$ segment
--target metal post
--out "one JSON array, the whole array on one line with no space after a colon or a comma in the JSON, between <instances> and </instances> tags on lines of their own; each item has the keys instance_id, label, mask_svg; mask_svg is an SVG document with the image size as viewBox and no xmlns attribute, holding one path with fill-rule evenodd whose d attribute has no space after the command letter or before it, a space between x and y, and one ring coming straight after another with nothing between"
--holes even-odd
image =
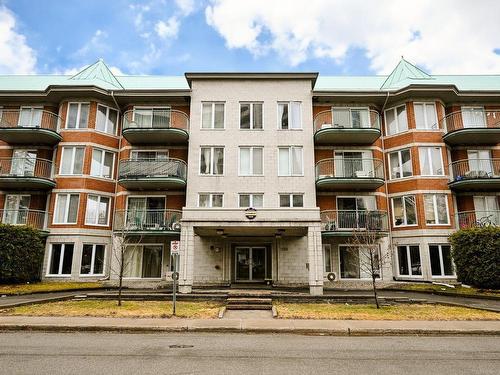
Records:
<instances>
[{"instance_id":1,"label":"metal post","mask_svg":"<svg viewBox=\"0 0 500 375\"><path fill-rule=\"evenodd\" d=\"M174 264L172 277L173 279L173 316L177 315L176 314L176 292L178 275L177 270L177 254L172 254Z\"/></svg>"}]
</instances>

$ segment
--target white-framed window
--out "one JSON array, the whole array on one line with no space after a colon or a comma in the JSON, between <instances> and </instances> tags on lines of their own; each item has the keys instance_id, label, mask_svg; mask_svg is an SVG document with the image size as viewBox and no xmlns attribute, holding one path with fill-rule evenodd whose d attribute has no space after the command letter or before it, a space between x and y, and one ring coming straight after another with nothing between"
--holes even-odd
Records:
<instances>
[{"instance_id":1,"label":"white-framed window","mask_svg":"<svg viewBox=\"0 0 500 375\"><path fill-rule=\"evenodd\" d=\"M104 149L93 148L92 156L91 169L90 175L92 176L106 178L113 178L113 171L114 159L115 153L103 150Z\"/></svg>"},{"instance_id":2,"label":"white-framed window","mask_svg":"<svg viewBox=\"0 0 500 375\"><path fill-rule=\"evenodd\" d=\"M107 226L109 223L109 215L110 201L110 197L101 196L97 195L88 195L87 200L85 223L87 225L92 225Z\"/></svg>"},{"instance_id":3,"label":"white-framed window","mask_svg":"<svg viewBox=\"0 0 500 375\"><path fill-rule=\"evenodd\" d=\"M370 119L370 115L369 108L364 107L360 108L346 107L333 107L332 109L333 127L342 128L371 128Z\"/></svg>"},{"instance_id":4,"label":"white-framed window","mask_svg":"<svg viewBox=\"0 0 500 375\"><path fill-rule=\"evenodd\" d=\"M344 245L339 245L339 257L340 279L371 279L372 275L370 263L370 254L373 254L374 262L375 264L374 269L379 271L377 277L380 277L380 261L379 250L371 252L369 248L360 246Z\"/></svg>"},{"instance_id":5,"label":"white-framed window","mask_svg":"<svg viewBox=\"0 0 500 375\"><path fill-rule=\"evenodd\" d=\"M239 196L239 207L242 208L251 207L255 208L259 208L263 207L263 200L264 194L260 193L240 193Z\"/></svg>"},{"instance_id":6,"label":"white-framed window","mask_svg":"<svg viewBox=\"0 0 500 375\"><path fill-rule=\"evenodd\" d=\"M74 243L55 243L51 245L49 257L49 261L47 269L47 276L62 276L67 277L71 276L72 266L74 247Z\"/></svg>"},{"instance_id":7,"label":"white-framed window","mask_svg":"<svg viewBox=\"0 0 500 375\"><path fill-rule=\"evenodd\" d=\"M104 274L105 249L105 245L101 244L83 244L81 261L80 270L80 275L85 276L103 276Z\"/></svg>"},{"instance_id":8,"label":"white-framed window","mask_svg":"<svg viewBox=\"0 0 500 375\"><path fill-rule=\"evenodd\" d=\"M390 176L391 180L412 176L413 175L413 171L411 154L411 150L409 148L391 152L389 154L389 162Z\"/></svg>"},{"instance_id":9,"label":"white-framed window","mask_svg":"<svg viewBox=\"0 0 500 375\"><path fill-rule=\"evenodd\" d=\"M134 107L133 114L133 119L134 127L145 128L166 128L170 127L171 117L171 107L168 106L164 107Z\"/></svg>"},{"instance_id":10,"label":"white-framed window","mask_svg":"<svg viewBox=\"0 0 500 375\"><path fill-rule=\"evenodd\" d=\"M202 105L202 120L201 129L225 129L225 103L221 102L203 102Z\"/></svg>"},{"instance_id":11,"label":"white-framed window","mask_svg":"<svg viewBox=\"0 0 500 375\"><path fill-rule=\"evenodd\" d=\"M303 207L303 194L291 194L285 193L287 194L279 194L280 207Z\"/></svg>"},{"instance_id":12,"label":"white-framed window","mask_svg":"<svg viewBox=\"0 0 500 375\"><path fill-rule=\"evenodd\" d=\"M480 223L485 221L490 222L496 226L500 226L499 201L497 196L478 196L474 195L473 200L474 204L475 220Z\"/></svg>"},{"instance_id":13,"label":"white-framed window","mask_svg":"<svg viewBox=\"0 0 500 375\"><path fill-rule=\"evenodd\" d=\"M442 147L419 147L420 174L423 176L444 176L444 168L442 154Z\"/></svg>"},{"instance_id":14,"label":"white-framed window","mask_svg":"<svg viewBox=\"0 0 500 375\"><path fill-rule=\"evenodd\" d=\"M43 111L43 107L30 107L22 106L20 109L20 113L18 121L18 127L40 127L42 119Z\"/></svg>"},{"instance_id":15,"label":"white-framed window","mask_svg":"<svg viewBox=\"0 0 500 375\"><path fill-rule=\"evenodd\" d=\"M429 255L431 266L431 273L433 277L454 277L455 275L454 267L452 259L451 250L451 246L447 244L433 244L429 246Z\"/></svg>"},{"instance_id":16,"label":"white-framed window","mask_svg":"<svg viewBox=\"0 0 500 375\"><path fill-rule=\"evenodd\" d=\"M99 103L97 106L96 124L95 126L96 130L102 132L114 135L116 134L117 127L118 121L118 111L112 108L105 106Z\"/></svg>"},{"instance_id":17,"label":"white-framed window","mask_svg":"<svg viewBox=\"0 0 500 375\"><path fill-rule=\"evenodd\" d=\"M302 146L290 146L288 147L279 147L279 163L278 176L303 176L303 150Z\"/></svg>"},{"instance_id":18,"label":"white-framed window","mask_svg":"<svg viewBox=\"0 0 500 375\"><path fill-rule=\"evenodd\" d=\"M295 101L291 101L289 102L278 102L278 129L286 130L289 129L302 129L301 106L301 102Z\"/></svg>"},{"instance_id":19,"label":"white-framed window","mask_svg":"<svg viewBox=\"0 0 500 375\"><path fill-rule=\"evenodd\" d=\"M85 103L71 102L68 103L68 107L66 119L66 124L65 129L82 129L88 127L88 122L90 103Z\"/></svg>"},{"instance_id":20,"label":"white-framed window","mask_svg":"<svg viewBox=\"0 0 500 375\"><path fill-rule=\"evenodd\" d=\"M417 225L416 197L413 195L405 195L407 196L396 197L391 199L392 204L393 220L393 224L395 227Z\"/></svg>"},{"instance_id":21,"label":"white-framed window","mask_svg":"<svg viewBox=\"0 0 500 375\"><path fill-rule=\"evenodd\" d=\"M332 268L331 249L331 244L323 244L323 257L324 271L325 273L329 273L332 272Z\"/></svg>"},{"instance_id":22,"label":"white-framed window","mask_svg":"<svg viewBox=\"0 0 500 375\"><path fill-rule=\"evenodd\" d=\"M408 130L408 125L406 109L406 105L405 104L386 110L385 112L386 134L391 135L403 132Z\"/></svg>"},{"instance_id":23,"label":"white-framed window","mask_svg":"<svg viewBox=\"0 0 500 375\"><path fill-rule=\"evenodd\" d=\"M240 103L240 129L255 130L263 130L263 103L259 102L246 102L244 103Z\"/></svg>"},{"instance_id":24,"label":"white-framed window","mask_svg":"<svg viewBox=\"0 0 500 375\"><path fill-rule=\"evenodd\" d=\"M17 225L25 225L30 223L34 220L36 224L44 224L43 221L40 223L38 217L29 217L29 208L31 199L31 195L9 194L5 194L5 201L3 213L2 223L6 224Z\"/></svg>"},{"instance_id":25,"label":"white-framed window","mask_svg":"<svg viewBox=\"0 0 500 375\"><path fill-rule=\"evenodd\" d=\"M200 149L200 175L223 175L224 171L224 147L208 147L202 146Z\"/></svg>"},{"instance_id":26,"label":"white-framed window","mask_svg":"<svg viewBox=\"0 0 500 375\"><path fill-rule=\"evenodd\" d=\"M163 245L153 244L142 244L140 245L131 245L126 247L124 257L125 268L124 269L124 277L129 278L158 279L162 277L163 261Z\"/></svg>"},{"instance_id":27,"label":"white-framed window","mask_svg":"<svg viewBox=\"0 0 500 375\"><path fill-rule=\"evenodd\" d=\"M494 171L491 150L467 150L469 169L469 173L473 176L477 175L481 177L492 176Z\"/></svg>"},{"instance_id":28,"label":"white-framed window","mask_svg":"<svg viewBox=\"0 0 500 375\"><path fill-rule=\"evenodd\" d=\"M424 194L424 206L426 222L427 225L449 225L448 199L446 194Z\"/></svg>"},{"instance_id":29,"label":"white-framed window","mask_svg":"<svg viewBox=\"0 0 500 375\"><path fill-rule=\"evenodd\" d=\"M398 272L399 276L418 277L422 277L422 269L421 262L420 249L418 245L398 245L397 250Z\"/></svg>"},{"instance_id":30,"label":"white-framed window","mask_svg":"<svg viewBox=\"0 0 500 375\"><path fill-rule=\"evenodd\" d=\"M83 168L85 148L83 147L68 146L64 146L62 149L61 160L59 174L62 175L81 175L83 172Z\"/></svg>"},{"instance_id":31,"label":"white-framed window","mask_svg":"<svg viewBox=\"0 0 500 375\"><path fill-rule=\"evenodd\" d=\"M477 128L486 127L486 116L484 108L479 106L475 107L476 106L462 106L461 109L462 120L464 128Z\"/></svg>"},{"instance_id":32,"label":"white-framed window","mask_svg":"<svg viewBox=\"0 0 500 375\"><path fill-rule=\"evenodd\" d=\"M244 176L252 176L256 175L260 176L263 175L263 147L239 147L239 175Z\"/></svg>"},{"instance_id":33,"label":"white-framed window","mask_svg":"<svg viewBox=\"0 0 500 375\"><path fill-rule=\"evenodd\" d=\"M78 211L79 201L79 194L68 194L60 193L56 195L55 210L54 219L53 224L76 224L77 222Z\"/></svg>"},{"instance_id":34,"label":"white-framed window","mask_svg":"<svg viewBox=\"0 0 500 375\"><path fill-rule=\"evenodd\" d=\"M435 103L414 103L415 120L417 129L439 129L436 109Z\"/></svg>"},{"instance_id":35,"label":"white-framed window","mask_svg":"<svg viewBox=\"0 0 500 375\"><path fill-rule=\"evenodd\" d=\"M159 151L155 150L132 150L131 153L131 159L134 160L148 160L163 161L167 161L169 158L169 151L167 150L163 150Z\"/></svg>"},{"instance_id":36,"label":"white-framed window","mask_svg":"<svg viewBox=\"0 0 500 375\"><path fill-rule=\"evenodd\" d=\"M199 193L198 198L198 207L210 208L223 207L223 194L221 193Z\"/></svg>"}]
</instances>

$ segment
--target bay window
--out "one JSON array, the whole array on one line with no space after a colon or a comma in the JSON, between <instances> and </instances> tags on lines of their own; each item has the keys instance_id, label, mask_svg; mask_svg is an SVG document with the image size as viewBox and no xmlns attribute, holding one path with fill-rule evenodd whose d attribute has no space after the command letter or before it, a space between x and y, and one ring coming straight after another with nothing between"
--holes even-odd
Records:
<instances>
[{"instance_id":1,"label":"bay window","mask_svg":"<svg viewBox=\"0 0 500 375\"><path fill-rule=\"evenodd\" d=\"M412 162L410 149L404 149L389 153L389 166L391 174L390 175L391 179L395 179L412 176L413 174Z\"/></svg>"},{"instance_id":2,"label":"bay window","mask_svg":"<svg viewBox=\"0 0 500 375\"><path fill-rule=\"evenodd\" d=\"M425 212L426 224L431 225L449 225L449 218L447 196L446 194L424 194L424 204Z\"/></svg>"},{"instance_id":3,"label":"bay window","mask_svg":"<svg viewBox=\"0 0 500 375\"><path fill-rule=\"evenodd\" d=\"M66 120L66 129L82 129L88 127L89 107L90 107L89 103L69 103L68 108Z\"/></svg>"},{"instance_id":4,"label":"bay window","mask_svg":"<svg viewBox=\"0 0 500 375\"><path fill-rule=\"evenodd\" d=\"M92 155L91 170L90 174L93 176L105 178L112 178L113 174L114 154L115 153L96 148L94 148Z\"/></svg>"},{"instance_id":5,"label":"bay window","mask_svg":"<svg viewBox=\"0 0 500 375\"><path fill-rule=\"evenodd\" d=\"M417 225L416 200L415 195L407 195L409 196L404 196L392 198L393 223L395 227L413 225Z\"/></svg>"},{"instance_id":6,"label":"bay window","mask_svg":"<svg viewBox=\"0 0 500 375\"><path fill-rule=\"evenodd\" d=\"M419 147L419 157L421 173L422 176L440 176L444 175L444 169L442 155L442 151L441 147Z\"/></svg>"},{"instance_id":7,"label":"bay window","mask_svg":"<svg viewBox=\"0 0 500 375\"><path fill-rule=\"evenodd\" d=\"M108 225L109 213L110 202L110 198L102 196L94 195L88 195L87 201L85 223L87 225L99 225L104 226Z\"/></svg>"},{"instance_id":8,"label":"bay window","mask_svg":"<svg viewBox=\"0 0 500 375\"><path fill-rule=\"evenodd\" d=\"M85 147L68 147L64 146L62 149L61 160L61 164L59 174L64 175L81 175L83 172L83 167Z\"/></svg>"},{"instance_id":9,"label":"bay window","mask_svg":"<svg viewBox=\"0 0 500 375\"><path fill-rule=\"evenodd\" d=\"M406 110L406 105L403 105L386 110L385 112L386 134L391 135L403 132L408 130L408 126Z\"/></svg>"},{"instance_id":10,"label":"bay window","mask_svg":"<svg viewBox=\"0 0 500 375\"><path fill-rule=\"evenodd\" d=\"M96 130L102 132L114 135L116 134L117 123L118 119L118 111L109 107L99 104L97 105L96 126Z\"/></svg>"},{"instance_id":11,"label":"bay window","mask_svg":"<svg viewBox=\"0 0 500 375\"><path fill-rule=\"evenodd\" d=\"M56 194L55 210L54 219L54 224L76 224L77 222L78 211L79 201L79 194Z\"/></svg>"},{"instance_id":12,"label":"bay window","mask_svg":"<svg viewBox=\"0 0 500 375\"><path fill-rule=\"evenodd\" d=\"M417 129L438 129L436 108L434 103L414 103L415 120Z\"/></svg>"}]
</instances>

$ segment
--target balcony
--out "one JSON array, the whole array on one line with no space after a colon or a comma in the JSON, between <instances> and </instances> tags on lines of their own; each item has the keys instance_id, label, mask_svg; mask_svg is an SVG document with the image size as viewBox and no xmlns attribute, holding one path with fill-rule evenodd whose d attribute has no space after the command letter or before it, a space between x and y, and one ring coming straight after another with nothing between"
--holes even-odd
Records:
<instances>
[{"instance_id":1,"label":"balcony","mask_svg":"<svg viewBox=\"0 0 500 375\"><path fill-rule=\"evenodd\" d=\"M317 163L315 168L316 178L316 185L318 189L323 190L339 191L352 190L374 190L384 185L384 173L382 160L378 159L355 158L351 159L345 158L332 158L322 160Z\"/></svg>"},{"instance_id":2,"label":"balcony","mask_svg":"<svg viewBox=\"0 0 500 375\"><path fill-rule=\"evenodd\" d=\"M52 167L52 163L50 160L29 158L30 157L15 157L13 158L0 158L0 189L7 190L43 190L52 189L56 184L53 178Z\"/></svg>"},{"instance_id":3,"label":"balcony","mask_svg":"<svg viewBox=\"0 0 500 375\"><path fill-rule=\"evenodd\" d=\"M177 189L182 189L186 187L187 165L183 160L173 159L160 160L156 159L140 159L138 160L130 159L120 161L118 183L125 188L131 190L154 190Z\"/></svg>"},{"instance_id":4,"label":"balcony","mask_svg":"<svg viewBox=\"0 0 500 375\"><path fill-rule=\"evenodd\" d=\"M448 130L447 133L443 135L443 139L447 144L452 145L469 144L467 145L484 144L495 144L500 142L500 111L480 110L474 111L459 111L449 114L440 120L440 127Z\"/></svg>"},{"instance_id":5,"label":"balcony","mask_svg":"<svg viewBox=\"0 0 500 375\"><path fill-rule=\"evenodd\" d=\"M500 188L500 159L473 159L469 160L461 160L451 163L451 180L449 183L450 188L456 190L461 190L465 191L470 190L478 191L499 190Z\"/></svg>"},{"instance_id":6,"label":"balcony","mask_svg":"<svg viewBox=\"0 0 500 375\"><path fill-rule=\"evenodd\" d=\"M162 209L157 210L118 210L115 212L114 225L114 231L130 234L145 234L176 235L180 235L181 226L180 221L182 217L182 213L180 210Z\"/></svg>"},{"instance_id":7,"label":"balcony","mask_svg":"<svg viewBox=\"0 0 500 375\"><path fill-rule=\"evenodd\" d=\"M316 144L329 144L333 145L340 144L372 144L381 136L380 123L380 116L377 111L367 110L357 110L347 108L339 110L329 110L318 113L314 119L314 123L315 133L314 138Z\"/></svg>"},{"instance_id":8,"label":"balcony","mask_svg":"<svg viewBox=\"0 0 500 375\"><path fill-rule=\"evenodd\" d=\"M465 229L477 227L494 226L500 226L500 210L494 210L490 211L464 211L457 214L457 221L459 229Z\"/></svg>"},{"instance_id":9,"label":"balcony","mask_svg":"<svg viewBox=\"0 0 500 375\"><path fill-rule=\"evenodd\" d=\"M189 129L189 116L183 112L175 110L147 110L135 109L124 113L122 134L127 141L132 144L186 144L189 137L188 129Z\"/></svg>"},{"instance_id":10,"label":"balcony","mask_svg":"<svg viewBox=\"0 0 500 375\"><path fill-rule=\"evenodd\" d=\"M359 232L366 231L383 233L388 231L388 217L386 211L376 210L369 211L355 210L327 210L320 213L321 218L322 234L324 236L351 236L354 231Z\"/></svg>"},{"instance_id":11,"label":"balcony","mask_svg":"<svg viewBox=\"0 0 500 375\"><path fill-rule=\"evenodd\" d=\"M27 226L43 231L47 231L47 214L45 211L37 210L24 209L0 209L0 219L2 224L18 225Z\"/></svg>"},{"instance_id":12,"label":"balcony","mask_svg":"<svg viewBox=\"0 0 500 375\"><path fill-rule=\"evenodd\" d=\"M56 145L62 138L58 131L61 119L58 115L47 111L39 110L20 110L0 109L0 140L10 144L49 145Z\"/></svg>"}]
</instances>

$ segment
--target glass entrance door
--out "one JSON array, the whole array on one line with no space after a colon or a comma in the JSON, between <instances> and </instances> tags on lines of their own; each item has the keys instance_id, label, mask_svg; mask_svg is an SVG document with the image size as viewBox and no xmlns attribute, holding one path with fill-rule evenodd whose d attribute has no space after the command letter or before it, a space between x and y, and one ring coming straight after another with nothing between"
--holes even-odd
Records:
<instances>
[{"instance_id":1,"label":"glass entrance door","mask_svg":"<svg viewBox=\"0 0 500 375\"><path fill-rule=\"evenodd\" d=\"M235 281L264 281L267 273L266 250L267 251L266 247L235 247Z\"/></svg>"}]
</instances>

